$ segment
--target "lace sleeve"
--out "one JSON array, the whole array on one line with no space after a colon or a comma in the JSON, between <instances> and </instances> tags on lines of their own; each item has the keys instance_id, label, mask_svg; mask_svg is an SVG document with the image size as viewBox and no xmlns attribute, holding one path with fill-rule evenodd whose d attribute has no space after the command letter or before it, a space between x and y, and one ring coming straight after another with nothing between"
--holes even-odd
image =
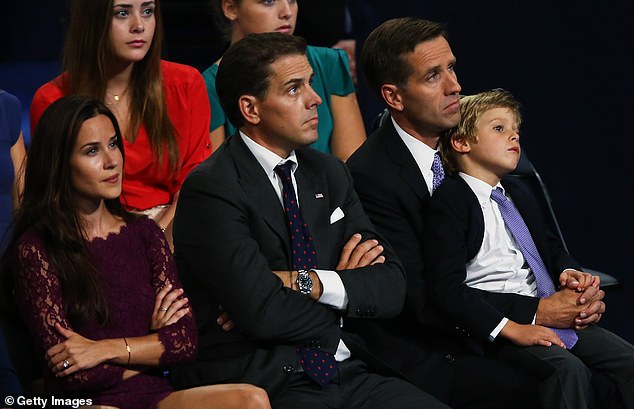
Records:
<instances>
[{"instance_id":1,"label":"lace sleeve","mask_svg":"<svg viewBox=\"0 0 634 409\"><path fill-rule=\"evenodd\" d=\"M177 322L158 330L159 339L164 348L164 352L159 361L159 366L166 366L176 363L194 360L197 349L197 329L191 306L187 305L189 312ZM153 272L152 277L155 294L159 292L165 285L172 284L174 289L183 288L178 278L175 263L164 235L154 222L150 222L148 249Z\"/></svg>"},{"instance_id":2,"label":"lace sleeve","mask_svg":"<svg viewBox=\"0 0 634 409\"><path fill-rule=\"evenodd\" d=\"M57 276L50 266L43 244L36 239L24 239L17 244L16 264L14 269L16 278L16 302L31 334L43 356L45 351L66 339L54 329L55 323L60 323L62 327L72 329L63 309L61 284ZM75 373L60 379L61 386L69 390L100 390L108 388L122 381L123 367L112 365L102 364L93 368Z\"/></svg>"}]
</instances>

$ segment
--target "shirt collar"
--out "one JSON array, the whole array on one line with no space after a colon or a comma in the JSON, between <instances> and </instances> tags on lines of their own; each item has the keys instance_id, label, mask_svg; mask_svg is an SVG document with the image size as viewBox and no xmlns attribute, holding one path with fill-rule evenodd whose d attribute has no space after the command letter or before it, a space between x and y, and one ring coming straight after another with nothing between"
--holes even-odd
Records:
<instances>
[{"instance_id":1,"label":"shirt collar","mask_svg":"<svg viewBox=\"0 0 634 409\"><path fill-rule=\"evenodd\" d=\"M294 149L287 158L283 158L254 141L247 135L241 131L238 132L248 148L265 171L267 175L275 175L274 169L277 165L288 161L292 161L292 172L294 173L299 165L297 159Z\"/></svg>"},{"instance_id":2,"label":"shirt collar","mask_svg":"<svg viewBox=\"0 0 634 409\"><path fill-rule=\"evenodd\" d=\"M475 194L480 204L484 204L488 203L492 200L491 195L492 190L496 188L501 188L504 194L504 188L499 182L493 187L487 183L477 178L462 172L459 172L459 176L466 182Z\"/></svg>"},{"instance_id":3,"label":"shirt collar","mask_svg":"<svg viewBox=\"0 0 634 409\"><path fill-rule=\"evenodd\" d=\"M390 117L395 128L398 134L405 144L413 156L420 169L423 171L430 171L434 158L434 156L437 150L430 147L406 132L405 130L400 127L393 117Z\"/></svg>"}]
</instances>

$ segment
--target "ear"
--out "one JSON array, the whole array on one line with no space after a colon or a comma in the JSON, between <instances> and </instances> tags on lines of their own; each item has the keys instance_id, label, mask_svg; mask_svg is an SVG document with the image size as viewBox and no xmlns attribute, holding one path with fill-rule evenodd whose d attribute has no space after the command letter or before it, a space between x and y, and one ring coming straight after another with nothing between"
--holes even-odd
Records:
<instances>
[{"instance_id":1,"label":"ear","mask_svg":"<svg viewBox=\"0 0 634 409\"><path fill-rule=\"evenodd\" d=\"M404 108L401 97L399 93L399 90L397 86L392 84L383 84L381 87L381 94L384 100L389 107L398 111L402 111Z\"/></svg>"},{"instance_id":2,"label":"ear","mask_svg":"<svg viewBox=\"0 0 634 409\"><path fill-rule=\"evenodd\" d=\"M238 15L237 5L236 0L221 0L221 8L224 15L227 19L233 22L237 19Z\"/></svg>"},{"instance_id":3,"label":"ear","mask_svg":"<svg viewBox=\"0 0 634 409\"><path fill-rule=\"evenodd\" d=\"M470 143L465 137L457 137L455 136L451 138L451 145L453 150L459 153L466 153L470 152L471 148Z\"/></svg>"},{"instance_id":4,"label":"ear","mask_svg":"<svg viewBox=\"0 0 634 409\"><path fill-rule=\"evenodd\" d=\"M259 124L261 120L257 103L257 99L253 96L249 95L244 95L239 98L239 107L242 115L249 124L255 125Z\"/></svg>"}]
</instances>

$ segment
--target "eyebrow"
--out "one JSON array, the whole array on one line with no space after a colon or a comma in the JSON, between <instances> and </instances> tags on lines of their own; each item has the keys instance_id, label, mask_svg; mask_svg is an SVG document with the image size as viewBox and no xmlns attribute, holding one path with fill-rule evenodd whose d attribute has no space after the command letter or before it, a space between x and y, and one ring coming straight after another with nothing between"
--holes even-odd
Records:
<instances>
[{"instance_id":1,"label":"eyebrow","mask_svg":"<svg viewBox=\"0 0 634 409\"><path fill-rule=\"evenodd\" d=\"M114 8L118 7L121 8L131 8L134 6L130 4L114 4L113 7ZM154 5L155 2L153 1L149 1L141 4L141 7L145 7L150 5Z\"/></svg>"},{"instance_id":2,"label":"eyebrow","mask_svg":"<svg viewBox=\"0 0 634 409\"><path fill-rule=\"evenodd\" d=\"M88 142L81 146L80 149L80 150L86 148L84 147L89 147L96 146L100 144L100 141L91 141L93 142ZM115 132L115 134L109 138L108 143L118 138L118 136Z\"/></svg>"},{"instance_id":3,"label":"eyebrow","mask_svg":"<svg viewBox=\"0 0 634 409\"><path fill-rule=\"evenodd\" d=\"M297 78L292 78L287 81L283 84L283 87L286 87L290 85L299 85L305 82L311 83L310 82L314 77L314 72L311 72L307 82L303 77Z\"/></svg>"}]
</instances>

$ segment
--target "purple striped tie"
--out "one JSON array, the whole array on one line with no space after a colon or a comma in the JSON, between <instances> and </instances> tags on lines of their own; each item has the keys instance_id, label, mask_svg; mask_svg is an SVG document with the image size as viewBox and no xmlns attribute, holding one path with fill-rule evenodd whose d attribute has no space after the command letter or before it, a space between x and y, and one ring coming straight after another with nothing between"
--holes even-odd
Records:
<instances>
[{"instance_id":1,"label":"purple striped tie","mask_svg":"<svg viewBox=\"0 0 634 409\"><path fill-rule=\"evenodd\" d=\"M547 297L555 292L555 287L532 238L530 232L521 215L515 206L504 194L501 188L498 187L492 190L491 197L498 205L502 217L506 225L511 232L535 277L538 297L543 298ZM567 329L551 328L560 338L564 343L568 349L572 348L576 343L578 339L576 332L572 329Z\"/></svg>"},{"instance_id":2,"label":"purple striped tie","mask_svg":"<svg viewBox=\"0 0 634 409\"><path fill-rule=\"evenodd\" d=\"M439 187L443 180L445 175L444 169L442 163L439 152L435 152L432 164L431 169L433 173L432 187L432 191L434 191Z\"/></svg>"}]
</instances>

